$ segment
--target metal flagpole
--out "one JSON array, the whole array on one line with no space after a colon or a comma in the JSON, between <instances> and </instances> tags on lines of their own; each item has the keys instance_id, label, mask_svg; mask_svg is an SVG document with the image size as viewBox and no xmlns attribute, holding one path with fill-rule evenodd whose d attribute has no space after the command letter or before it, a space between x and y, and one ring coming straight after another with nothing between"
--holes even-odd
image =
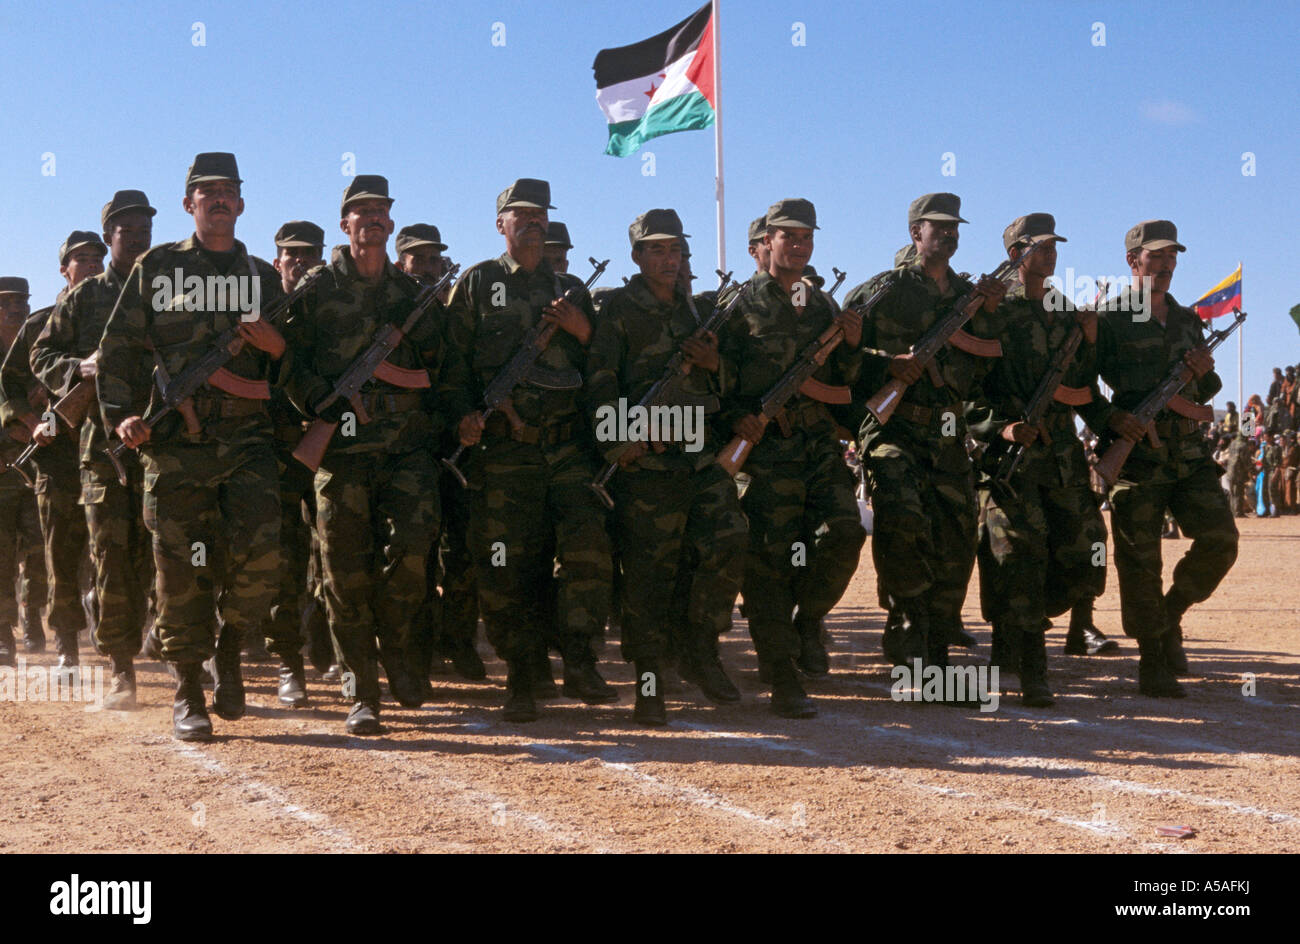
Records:
<instances>
[{"instance_id":1,"label":"metal flagpole","mask_svg":"<svg viewBox=\"0 0 1300 944\"><path fill-rule=\"evenodd\" d=\"M715 189L717 232L717 257L719 270L726 272L725 227L725 213L722 126L721 91L719 45L720 23L720 0L712 0L712 36L713 84L715 99Z\"/></svg>"},{"instance_id":2,"label":"metal flagpole","mask_svg":"<svg viewBox=\"0 0 1300 944\"><path fill-rule=\"evenodd\" d=\"M1243 398L1243 356L1244 334L1244 321L1238 330L1238 410L1243 410L1245 402ZM1244 291L1244 271L1243 269L1242 286ZM1239 262L1239 269L1243 264Z\"/></svg>"}]
</instances>

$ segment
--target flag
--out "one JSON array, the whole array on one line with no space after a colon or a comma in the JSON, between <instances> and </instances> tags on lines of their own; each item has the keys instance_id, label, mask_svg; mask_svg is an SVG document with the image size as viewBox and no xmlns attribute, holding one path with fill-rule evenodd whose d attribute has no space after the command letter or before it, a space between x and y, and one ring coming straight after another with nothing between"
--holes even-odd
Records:
<instances>
[{"instance_id":1,"label":"flag","mask_svg":"<svg viewBox=\"0 0 1300 944\"><path fill-rule=\"evenodd\" d=\"M655 36L632 45L599 50L593 65L597 87L596 99L609 124L609 139L604 153L622 157L636 152L647 139L674 132L701 129L714 124L716 104L713 55L713 10L711 1L682 22Z\"/></svg>"},{"instance_id":2,"label":"flag","mask_svg":"<svg viewBox=\"0 0 1300 944\"><path fill-rule=\"evenodd\" d=\"M1242 266L1240 262L1235 271L1228 277L1215 286L1193 304L1193 308L1202 319L1208 320L1241 308L1242 302Z\"/></svg>"}]
</instances>

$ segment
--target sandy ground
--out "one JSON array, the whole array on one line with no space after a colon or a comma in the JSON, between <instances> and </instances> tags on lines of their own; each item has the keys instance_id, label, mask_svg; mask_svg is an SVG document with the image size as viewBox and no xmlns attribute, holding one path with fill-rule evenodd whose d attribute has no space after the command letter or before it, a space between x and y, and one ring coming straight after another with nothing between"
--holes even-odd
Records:
<instances>
[{"instance_id":1,"label":"sandy ground","mask_svg":"<svg viewBox=\"0 0 1300 944\"><path fill-rule=\"evenodd\" d=\"M724 643L724 660L745 695L739 707L709 707L692 687L670 689L670 727L646 730L631 722L632 676L611 642L604 650L606 676L619 683L621 704L594 708L566 700L548 703L535 724L511 726L498 720L505 666L493 660L489 683L469 684L450 676L435 679L437 702L415 711L385 704L386 736L365 740L344 734L345 702L308 670L314 709L289 712L276 704L272 665L247 666L250 710L240 723L215 722L217 739L187 746L170 738L171 681L157 663L142 664L140 710L130 713L94 712L74 703L0 702L0 773L7 799L0 807L0 852L798 851L803 852L1300 852L1300 696L1296 583L1269 575L1280 562L1293 575L1300 556L1300 518L1242 522L1242 555L1222 589L1184 621L1194 672L1186 701L1153 700L1136 694L1136 647L1125 639L1120 658L1063 657L1063 624L1048 635L1056 708L1030 711L1009 695L994 712L893 702L879 645L883 614L874 605L874 574L866 558L843 604L831 616L833 675L808 685L821 713L810 721L782 721L769 713L743 620ZM1096 615L1102 631L1120 635L1114 569ZM988 633L972 591L965 618L981 644L971 661L988 656ZM1160 838L1158 825L1192 825L1194 839ZM1165 541L1167 575L1186 541ZM1242 693L1247 672L1254 676L1255 694ZM49 666L55 657L45 653L28 664ZM82 647L88 666L105 662Z\"/></svg>"}]
</instances>

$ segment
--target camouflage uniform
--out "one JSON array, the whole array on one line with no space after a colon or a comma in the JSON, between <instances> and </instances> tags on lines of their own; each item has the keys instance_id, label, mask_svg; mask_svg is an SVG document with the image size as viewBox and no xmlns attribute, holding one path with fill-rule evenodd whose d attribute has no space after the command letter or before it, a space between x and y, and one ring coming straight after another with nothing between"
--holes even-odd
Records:
<instances>
[{"instance_id":1,"label":"camouflage uniform","mask_svg":"<svg viewBox=\"0 0 1300 944\"><path fill-rule=\"evenodd\" d=\"M189 434L175 412L153 426L151 439L139 448L143 472L143 518L151 533L157 580L157 627L166 661L188 664L208 658L214 649L214 615L220 610L223 650L230 631L237 664L239 640L259 627L276 596L280 567L278 475L267 401L232 396L206 385L193 399L202 429ZM263 308L282 295L279 273L236 240L230 254L205 251L195 235L181 241L157 245L138 259L107 322L100 346L98 388L105 426L114 430L127 417L140 414L139 405L150 389L151 343L171 379L207 350L218 335L240 321L239 303L211 298L198 311L171 308L156 278L197 277L209 285L220 279L257 277ZM279 383L280 365L251 345L246 345L225 367L240 378Z\"/></svg>"},{"instance_id":2,"label":"camouflage uniform","mask_svg":"<svg viewBox=\"0 0 1300 944\"><path fill-rule=\"evenodd\" d=\"M268 651L278 656L297 652L302 642L302 615L311 596L308 583L315 509L314 473L291 455L306 431L303 419L282 388L273 389L270 406L275 438L274 446L279 472L280 533L281 565L276 598L268 618L263 621L262 629Z\"/></svg>"},{"instance_id":3,"label":"camouflage uniform","mask_svg":"<svg viewBox=\"0 0 1300 944\"><path fill-rule=\"evenodd\" d=\"M345 663L355 673L357 702L379 701L375 639L391 685L405 675L405 651L410 641L411 620L425 599L427 554L439 527L438 478L431 449L446 418L467 412L466 373L458 358L448 352L437 310L427 312L386 360L397 368L427 373L438 396L427 390L395 386L372 377L359 394L372 422L337 430L315 476L316 511L330 628ZM297 304L286 334L293 364L285 387L294 405L309 416L384 325L403 322L414 307L421 287L387 261L381 281L363 281L347 246L336 252L320 281Z\"/></svg>"},{"instance_id":4,"label":"camouflage uniform","mask_svg":"<svg viewBox=\"0 0 1300 944\"><path fill-rule=\"evenodd\" d=\"M1251 457L1252 448L1250 439L1240 435L1234 435L1229 450L1228 468L1230 505L1236 517L1246 517L1253 509L1253 504L1247 501L1246 496L1255 474Z\"/></svg>"},{"instance_id":5,"label":"camouflage uniform","mask_svg":"<svg viewBox=\"0 0 1300 944\"><path fill-rule=\"evenodd\" d=\"M1223 470L1213 460L1208 442L1195 421L1166 410L1155 419L1155 429L1162 446L1154 449L1146 438L1136 443L1116 485L1110 490L1111 520L1121 599L1122 623L1126 634L1137 639L1162 636L1191 604L1207 599L1230 569L1237 556L1238 534L1227 499L1218 481ZM1097 452L1100 456L1114 439L1107 422L1116 410L1131 410L1158 385L1187 351L1203 343L1203 321L1168 295L1168 315L1164 327L1153 317L1136 320L1137 299L1131 297L1112 303L1099 319L1097 366L1100 377L1114 390L1110 404L1098 397L1078 410L1090 427L1102 436ZM1162 592L1161 536L1166 508L1171 510L1180 528L1194 543L1176 566L1168 600ZM1223 385L1213 371L1183 388L1183 397L1198 403L1208 401Z\"/></svg>"},{"instance_id":6,"label":"camouflage uniform","mask_svg":"<svg viewBox=\"0 0 1300 944\"><path fill-rule=\"evenodd\" d=\"M109 459L102 453L109 443L98 408L92 403L80 428L81 503L88 529L99 608L95 642L99 652L129 658L138 654L154 581L154 569L150 538L142 520L143 476L137 455L129 451L120 459L129 477L123 488ZM30 356L34 372L55 398L65 396L81 382L80 361L94 353L125 280L110 264L103 273L84 281L61 299L35 343ZM143 413L144 402L136 404Z\"/></svg>"},{"instance_id":7,"label":"camouflage uniform","mask_svg":"<svg viewBox=\"0 0 1300 944\"><path fill-rule=\"evenodd\" d=\"M731 611L743 580L747 525L731 478L713 460L720 442L706 418L701 451L687 453L683 443L665 443L664 453L649 452L614 476L610 486L616 499L617 545L622 564L622 652L627 661L662 665L681 604L685 604L685 644L702 658L716 658L716 639L729 627ZM696 315L679 287L670 304L658 300L640 274L608 297L593 338L587 362L588 405L599 427L599 408L617 410L619 397L630 407L661 377L669 359L712 313L712 307L696 305ZM717 412L720 387L718 374L694 369L678 385L687 400L713 400L704 413ZM614 462L626 443L617 439L599 444L606 460Z\"/></svg>"},{"instance_id":8,"label":"camouflage uniform","mask_svg":"<svg viewBox=\"0 0 1300 944\"><path fill-rule=\"evenodd\" d=\"M760 662L769 664L801 656L800 630L815 634L823 617L838 603L856 569L865 536L856 503L854 479L844 460L838 424L825 404L801 394L791 400L755 446L744 467L750 479L741 498L749 523L749 553L744 576L744 611ZM757 273L748 281L749 292L721 336L722 377L728 395L720 423L729 431L742 416L759 413L761 399L794 364L799 354L828 327L840 310L831 296L809 286L804 309L798 310L780 284L769 273ZM841 343L813 378L831 385L849 385L857 379L862 354Z\"/></svg>"},{"instance_id":9,"label":"camouflage uniform","mask_svg":"<svg viewBox=\"0 0 1300 944\"><path fill-rule=\"evenodd\" d=\"M24 443L10 438L9 430L0 423L0 650L6 651L11 658L15 654L13 630L21 611L37 621L47 591L45 579L43 546L35 497L16 473L7 468L24 449Z\"/></svg>"},{"instance_id":10,"label":"camouflage uniform","mask_svg":"<svg viewBox=\"0 0 1300 944\"><path fill-rule=\"evenodd\" d=\"M86 622L79 589L78 571L87 554L88 539L85 515L78 504L79 482L77 442L72 433L61 426L53 442L34 451L31 462L36 468L35 488L45 555L48 607L45 621L55 634L59 654L75 659L78 650L77 637ZM40 386L31 369L31 347L54 309L50 307L35 311L22 326L0 370L0 384L3 388L4 403L0 405L0 423L6 425L17 421L27 404L28 392Z\"/></svg>"}]
</instances>

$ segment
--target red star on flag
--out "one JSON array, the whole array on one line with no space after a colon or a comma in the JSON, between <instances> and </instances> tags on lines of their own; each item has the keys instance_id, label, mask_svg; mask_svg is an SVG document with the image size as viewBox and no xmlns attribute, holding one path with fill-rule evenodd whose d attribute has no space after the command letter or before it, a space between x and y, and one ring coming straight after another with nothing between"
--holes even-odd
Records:
<instances>
[{"instance_id":1,"label":"red star on flag","mask_svg":"<svg viewBox=\"0 0 1300 944\"><path fill-rule=\"evenodd\" d=\"M649 97L653 99L656 89L652 79L651 85L649 90L644 93ZM666 78L666 73L660 73L659 78Z\"/></svg>"}]
</instances>

